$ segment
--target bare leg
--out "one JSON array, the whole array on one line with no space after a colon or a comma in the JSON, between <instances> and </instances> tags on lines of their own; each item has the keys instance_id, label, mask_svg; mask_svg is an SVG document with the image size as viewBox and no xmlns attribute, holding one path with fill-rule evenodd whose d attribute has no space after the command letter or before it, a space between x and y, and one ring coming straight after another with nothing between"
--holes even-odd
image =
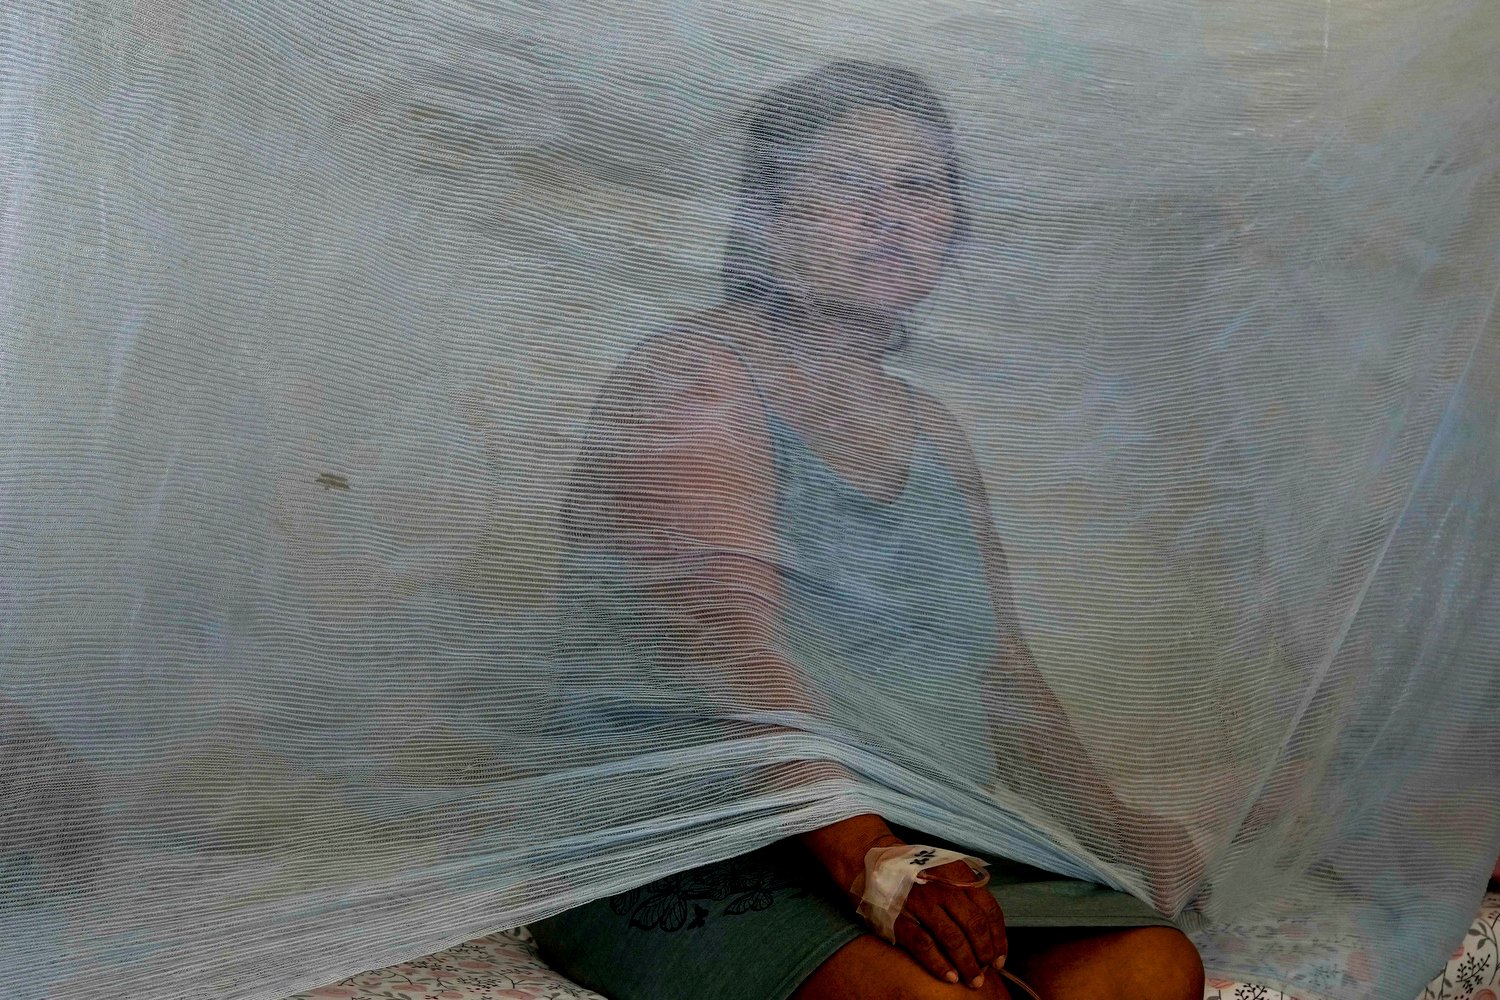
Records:
<instances>
[{"instance_id":1,"label":"bare leg","mask_svg":"<svg viewBox=\"0 0 1500 1000\"><path fill-rule=\"evenodd\" d=\"M1070 939L1015 957L1016 972L1045 1000L1202 1000L1204 993L1204 975L1200 957L1191 941L1175 928L1155 926L1128 929Z\"/></svg>"},{"instance_id":2,"label":"bare leg","mask_svg":"<svg viewBox=\"0 0 1500 1000\"><path fill-rule=\"evenodd\" d=\"M1168 927L1145 927L1091 934L1063 931L1056 934L1027 930L1021 940L1035 943L1036 950L1023 953L1013 949L1010 967L1045 1000L1202 1000L1204 990L1203 968L1195 947L1185 935ZM791 1000L1010 1000L1002 977L991 970L980 990L942 982L923 969L903 951L867 934L847 944L821 965L800 987Z\"/></svg>"}]
</instances>

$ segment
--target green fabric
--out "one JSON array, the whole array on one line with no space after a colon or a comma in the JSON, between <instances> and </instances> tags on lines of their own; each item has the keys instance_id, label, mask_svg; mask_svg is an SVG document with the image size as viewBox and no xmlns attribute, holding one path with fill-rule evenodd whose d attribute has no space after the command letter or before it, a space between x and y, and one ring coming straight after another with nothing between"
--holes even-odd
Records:
<instances>
[{"instance_id":1,"label":"green fabric","mask_svg":"<svg viewBox=\"0 0 1500 1000\"><path fill-rule=\"evenodd\" d=\"M530 926L545 961L568 978L613 1000L784 1000L827 958L866 930L820 868L796 843L783 841L739 857L670 876L626 893L592 902ZM1006 916L1007 926L1037 928L1114 928L1173 924L1130 895L1014 862L977 854L991 862L991 889ZM892 828L907 841L974 852L937 837L899 827Z\"/></svg>"}]
</instances>

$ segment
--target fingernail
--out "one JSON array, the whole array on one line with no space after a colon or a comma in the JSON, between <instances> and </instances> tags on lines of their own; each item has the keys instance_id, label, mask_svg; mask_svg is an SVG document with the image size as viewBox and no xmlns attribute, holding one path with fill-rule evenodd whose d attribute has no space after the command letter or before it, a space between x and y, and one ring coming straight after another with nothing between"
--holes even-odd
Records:
<instances>
[{"instance_id":1,"label":"fingernail","mask_svg":"<svg viewBox=\"0 0 1500 1000\"><path fill-rule=\"evenodd\" d=\"M982 988L984 981L984 976L982 972L971 982L971 986L976 989Z\"/></svg>"},{"instance_id":2,"label":"fingernail","mask_svg":"<svg viewBox=\"0 0 1500 1000\"><path fill-rule=\"evenodd\" d=\"M996 970L1003 969L1007 957L1005 954L1001 954L991 963Z\"/></svg>"},{"instance_id":3,"label":"fingernail","mask_svg":"<svg viewBox=\"0 0 1500 1000\"><path fill-rule=\"evenodd\" d=\"M957 983L959 979L958 974L950 969L945 975L946 982Z\"/></svg>"}]
</instances>

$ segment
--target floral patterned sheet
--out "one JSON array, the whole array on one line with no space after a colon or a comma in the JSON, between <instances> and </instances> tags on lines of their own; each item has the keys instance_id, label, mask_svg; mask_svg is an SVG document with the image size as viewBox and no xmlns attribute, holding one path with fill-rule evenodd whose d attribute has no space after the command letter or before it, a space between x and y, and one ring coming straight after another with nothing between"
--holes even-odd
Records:
<instances>
[{"instance_id":1,"label":"floral patterned sheet","mask_svg":"<svg viewBox=\"0 0 1500 1000\"><path fill-rule=\"evenodd\" d=\"M1491 892L1486 896L1481 910L1461 944L1455 948L1443 973L1431 982L1418 1000L1500 1000L1500 892Z\"/></svg>"},{"instance_id":2,"label":"floral patterned sheet","mask_svg":"<svg viewBox=\"0 0 1500 1000\"><path fill-rule=\"evenodd\" d=\"M538 957L530 933L523 927L467 942L434 955L352 977L296 996L288 1000L560 1000L603 1000L599 995L580 987L548 968ZM1500 893L1489 893L1473 925L1443 971L1416 1000L1500 1000ZM1210 977L1204 1000L1309 1000L1266 987Z\"/></svg>"}]
</instances>

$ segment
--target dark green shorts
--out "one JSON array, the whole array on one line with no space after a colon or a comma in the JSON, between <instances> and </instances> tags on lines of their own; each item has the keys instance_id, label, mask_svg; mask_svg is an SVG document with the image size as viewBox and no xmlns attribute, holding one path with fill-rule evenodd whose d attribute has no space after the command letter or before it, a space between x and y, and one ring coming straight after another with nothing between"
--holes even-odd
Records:
<instances>
[{"instance_id":1,"label":"dark green shorts","mask_svg":"<svg viewBox=\"0 0 1500 1000\"><path fill-rule=\"evenodd\" d=\"M612 1000L785 1000L822 963L847 943L867 931L818 865L796 841L781 841L745 855L677 874L616 896L595 901L530 926L544 960L563 976ZM1108 888L960 848L940 838L893 825L893 830L907 842L959 849L990 861L990 889L1001 906L1008 928L1114 928L1173 924L1136 898Z\"/></svg>"}]
</instances>

